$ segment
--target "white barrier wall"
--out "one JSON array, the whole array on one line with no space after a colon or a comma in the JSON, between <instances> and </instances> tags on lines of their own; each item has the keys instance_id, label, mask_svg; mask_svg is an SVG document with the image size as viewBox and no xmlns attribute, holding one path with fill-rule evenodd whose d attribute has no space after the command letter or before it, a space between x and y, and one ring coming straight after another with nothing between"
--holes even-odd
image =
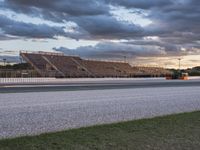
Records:
<instances>
[{"instance_id":1,"label":"white barrier wall","mask_svg":"<svg viewBox=\"0 0 200 150\"><path fill-rule=\"evenodd\" d=\"M99 82L114 81L128 81L126 82L133 80L147 80L149 81L154 80L160 81L158 80L163 80L166 78L63 78L59 79L55 78L0 78L0 85L20 84L34 84L53 83L70 83L77 82L75 83L86 82L96 82L101 81ZM190 80L200 79L200 77L189 77Z\"/></svg>"},{"instance_id":2,"label":"white barrier wall","mask_svg":"<svg viewBox=\"0 0 200 150\"><path fill-rule=\"evenodd\" d=\"M55 78L0 78L0 84L8 84L11 83L9 84L14 83L45 83L57 81Z\"/></svg>"},{"instance_id":3,"label":"white barrier wall","mask_svg":"<svg viewBox=\"0 0 200 150\"><path fill-rule=\"evenodd\" d=\"M163 80L163 78L66 78L62 79L64 78L59 79L55 78L0 78L0 82L1 86L3 83L3 85L8 84L32 84L49 83L66 83L77 82L98 81L117 81L115 80L119 81L120 79L120 81L137 80L150 80L154 79L159 80Z\"/></svg>"}]
</instances>

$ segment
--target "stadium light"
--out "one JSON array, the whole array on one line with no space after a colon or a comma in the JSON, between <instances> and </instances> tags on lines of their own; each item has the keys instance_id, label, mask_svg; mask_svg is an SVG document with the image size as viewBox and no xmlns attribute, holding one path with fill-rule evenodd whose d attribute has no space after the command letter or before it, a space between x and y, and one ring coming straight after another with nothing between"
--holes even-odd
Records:
<instances>
[{"instance_id":1,"label":"stadium light","mask_svg":"<svg viewBox=\"0 0 200 150\"><path fill-rule=\"evenodd\" d=\"M3 59L4 66L6 66L6 58Z\"/></svg>"}]
</instances>

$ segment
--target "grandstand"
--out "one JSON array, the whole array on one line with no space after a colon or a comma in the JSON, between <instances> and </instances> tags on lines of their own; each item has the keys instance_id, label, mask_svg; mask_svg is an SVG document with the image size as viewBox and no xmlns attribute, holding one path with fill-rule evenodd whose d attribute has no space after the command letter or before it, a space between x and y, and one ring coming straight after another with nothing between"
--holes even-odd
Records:
<instances>
[{"instance_id":1,"label":"grandstand","mask_svg":"<svg viewBox=\"0 0 200 150\"><path fill-rule=\"evenodd\" d=\"M79 58L81 57L71 56L65 56L64 54L58 53L52 53L40 52L34 53L20 52L20 56L35 69L40 76L41 77L51 77L70 78L74 78L89 77L93 78L112 77L160 77L170 73L170 72L164 69L165 68L149 67L133 67L129 64L124 62L112 62L104 61L86 60Z\"/></svg>"}]
</instances>

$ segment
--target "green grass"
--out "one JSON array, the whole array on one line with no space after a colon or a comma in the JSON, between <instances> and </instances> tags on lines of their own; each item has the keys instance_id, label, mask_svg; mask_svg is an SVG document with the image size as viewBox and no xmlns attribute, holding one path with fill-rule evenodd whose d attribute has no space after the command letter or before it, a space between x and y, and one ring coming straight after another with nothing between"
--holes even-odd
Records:
<instances>
[{"instance_id":1,"label":"green grass","mask_svg":"<svg viewBox=\"0 0 200 150\"><path fill-rule=\"evenodd\" d=\"M98 150L144 150L148 149L157 150L200 150L200 112L194 112L192 113L187 113L162 117L132 121L120 123L107 125L103 125L77 129L54 133L47 134L43 134L38 136L28 137L22 137L14 139L6 139L0 141L0 150Z\"/></svg>"}]
</instances>

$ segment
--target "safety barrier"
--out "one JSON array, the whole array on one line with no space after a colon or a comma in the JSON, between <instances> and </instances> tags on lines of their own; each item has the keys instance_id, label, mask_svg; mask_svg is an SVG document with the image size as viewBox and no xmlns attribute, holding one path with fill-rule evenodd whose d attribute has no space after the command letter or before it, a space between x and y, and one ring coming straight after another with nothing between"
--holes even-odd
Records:
<instances>
[{"instance_id":1,"label":"safety barrier","mask_svg":"<svg viewBox=\"0 0 200 150\"><path fill-rule=\"evenodd\" d=\"M19 85L28 84L36 84L34 85L41 84L51 84L56 83L54 84L67 83L65 84L70 83L77 82L75 83L86 82L98 82L115 81L122 81L139 80L145 80L149 81L154 80L160 81L158 80L165 80L165 78L161 78L163 77L159 78L59 78L61 79L55 78L0 78L0 85L16 85L21 84ZM189 77L189 80L199 80L200 78L200 77Z\"/></svg>"},{"instance_id":2,"label":"safety barrier","mask_svg":"<svg viewBox=\"0 0 200 150\"><path fill-rule=\"evenodd\" d=\"M63 83L80 82L90 82L103 81L118 80L124 81L137 80L150 80L154 79L155 80L162 80L165 78L59 78L61 79L53 78L0 78L0 85L4 85L21 84L45 84L57 83L55 84Z\"/></svg>"}]
</instances>

